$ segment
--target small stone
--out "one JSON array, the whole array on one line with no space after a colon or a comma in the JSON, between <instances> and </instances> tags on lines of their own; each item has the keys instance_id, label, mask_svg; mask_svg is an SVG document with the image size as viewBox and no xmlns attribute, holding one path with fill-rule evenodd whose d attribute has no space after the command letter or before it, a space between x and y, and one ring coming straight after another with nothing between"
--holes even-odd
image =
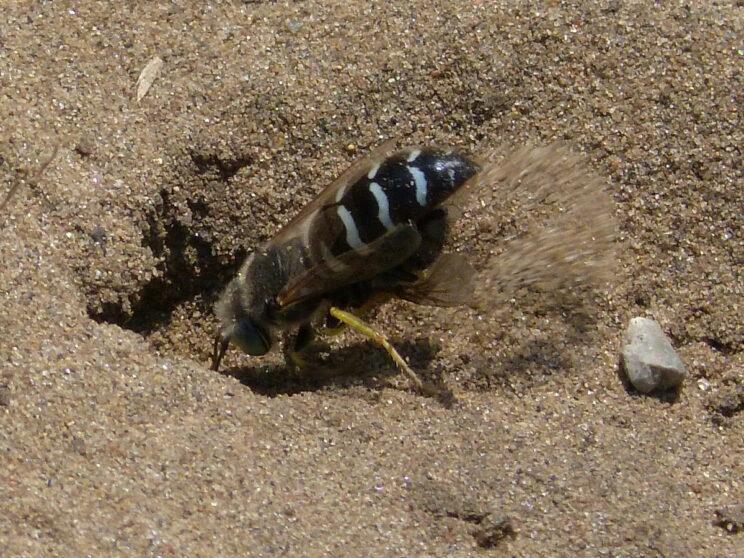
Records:
<instances>
[{"instance_id":1,"label":"small stone","mask_svg":"<svg viewBox=\"0 0 744 558\"><path fill-rule=\"evenodd\" d=\"M94 140L86 135L80 139L76 145L75 150L79 155L83 157L87 157L93 154L95 150L94 144Z\"/></svg>"},{"instance_id":2,"label":"small stone","mask_svg":"<svg viewBox=\"0 0 744 558\"><path fill-rule=\"evenodd\" d=\"M10 390L7 386L0 386L0 405L5 407L9 406L11 401Z\"/></svg>"},{"instance_id":3,"label":"small stone","mask_svg":"<svg viewBox=\"0 0 744 558\"><path fill-rule=\"evenodd\" d=\"M739 533L744 527L744 504L740 504L726 507L716 510L716 518L714 524L724 529L731 534Z\"/></svg>"},{"instance_id":4,"label":"small stone","mask_svg":"<svg viewBox=\"0 0 744 558\"><path fill-rule=\"evenodd\" d=\"M105 229L99 225L93 228L89 234L93 242L99 244L104 244L107 239L107 234Z\"/></svg>"},{"instance_id":5,"label":"small stone","mask_svg":"<svg viewBox=\"0 0 744 558\"><path fill-rule=\"evenodd\" d=\"M722 387L711 395L706 406L712 415L712 419L717 425L722 426L726 425L744 410L744 384L735 384Z\"/></svg>"},{"instance_id":6,"label":"small stone","mask_svg":"<svg viewBox=\"0 0 744 558\"><path fill-rule=\"evenodd\" d=\"M489 515L480 522L478 529L474 532L474 537L479 547L488 549L496 547L504 538L508 537L512 538L516 537L517 531L514 520L509 517L497 515Z\"/></svg>"},{"instance_id":7,"label":"small stone","mask_svg":"<svg viewBox=\"0 0 744 558\"><path fill-rule=\"evenodd\" d=\"M87 453L86 445L84 439L74 436L71 442L72 450L76 453L84 457Z\"/></svg>"},{"instance_id":8,"label":"small stone","mask_svg":"<svg viewBox=\"0 0 744 558\"><path fill-rule=\"evenodd\" d=\"M678 386L686 376L686 368L672 346L670 340L666 337L658 323L651 319L640 317L632 318L625 334L624 345L622 349L622 359L624 368L628 378L634 387L643 394L659 389L663 390Z\"/></svg>"},{"instance_id":9,"label":"small stone","mask_svg":"<svg viewBox=\"0 0 744 558\"><path fill-rule=\"evenodd\" d=\"M289 19L286 23L288 28L290 32L295 33L296 33L300 30L302 26L302 22L300 20L296 19Z\"/></svg>"}]
</instances>

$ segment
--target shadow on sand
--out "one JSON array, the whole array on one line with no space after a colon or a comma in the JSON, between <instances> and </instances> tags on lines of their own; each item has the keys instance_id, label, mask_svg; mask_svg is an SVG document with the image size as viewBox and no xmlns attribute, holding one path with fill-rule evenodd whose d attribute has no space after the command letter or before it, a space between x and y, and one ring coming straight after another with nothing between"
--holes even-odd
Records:
<instances>
[{"instance_id":1,"label":"shadow on sand","mask_svg":"<svg viewBox=\"0 0 744 558\"><path fill-rule=\"evenodd\" d=\"M315 391L328 386L346 386L361 381L370 388L379 389L388 385L387 379L400 373L386 351L372 342L365 341L331 351L307 355L309 364L307 369L296 371L285 365L261 366L242 366L223 369L220 373L235 378L255 392L270 397L295 394L307 391ZM434 359L438 351L426 337L411 341L395 341L395 347L417 373L426 381L436 382L440 380L441 373L435 370L429 370L429 365Z\"/></svg>"}]
</instances>

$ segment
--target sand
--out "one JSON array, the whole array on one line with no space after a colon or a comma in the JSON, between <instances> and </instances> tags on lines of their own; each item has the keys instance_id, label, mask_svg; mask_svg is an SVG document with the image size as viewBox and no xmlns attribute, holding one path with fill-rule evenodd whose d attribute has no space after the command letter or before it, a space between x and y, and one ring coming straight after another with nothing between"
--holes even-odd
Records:
<instances>
[{"instance_id":1,"label":"sand","mask_svg":"<svg viewBox=\"0 0 744 558\"><path fill-rule=\"evenodd\" d=\"M0 29L0 196L18 188L0 217L0 545L3 556L473 556L744 556L741 528L720 518L744 503L744 180L742 176L744 19L741 3L565 2L168 2L19 2L5 1ZM348 165L389 137L411 144L452 146L470 153L563 142L607 182L619 231L616 268L610 283L556 303L546 292L513 297L493 316L466 309L423 308L396 301L374 318L424 378L441 377L455 395L449 403L415 393L383 352L352 334L333 341L332 358L347 372L333 377L295 377L286 371L278 354L255 360L229 352L223 374L209 371L214 299L242 261ZM625 384L617 364L623 329L632 316L653 316L671 338L690 373L680 393L641 397ZM473 229L466 246L476 260L498 250L522 223L507 213ZM156 56L164 64L138 102L137 77ZM41 175L35 174L57 145L58 153Z\"/></svg>"}]
</instances>

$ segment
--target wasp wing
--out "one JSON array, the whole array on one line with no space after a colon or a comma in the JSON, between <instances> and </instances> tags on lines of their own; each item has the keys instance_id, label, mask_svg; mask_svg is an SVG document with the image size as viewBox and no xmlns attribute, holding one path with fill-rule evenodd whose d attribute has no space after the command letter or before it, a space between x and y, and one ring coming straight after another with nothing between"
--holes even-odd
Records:
<instances>
[{"instance_id":1,"label":"wasp wing","mask_svg":"<svg viewBox=\"0 0 744 558\"><path fill-rule=\"evenodd\" d=\"M443 307L467 305L471 302L474 294L476 272L464 255L457 253L446 253L441 255L429 269L423 274L419 280L409 285L402 284L396 291L396 295L401 298L418 304Z\"/></svg>"},{"instance_id":2,"label":"wasp wing","mask_svg":"<svg viewBox=\"0 0 744 558\"><path fill-rule=\"evenodd\" d=\"M277 296L277 301L281 307L285 308L312 298L320 297L337 289L351 284L366 281L401 264L417 251L421 243L421 236L415 226L408 224L397 226L365 246L361 251L349 250L337 256L333 256L333 260L324 261L306 270L289 282Z\"/></svg>"},{"instance_id":3,"label":"wasp wing","mask_svg":"<svg viewBox=\"0 0 744 558\"><path fill-rule=\"evenodd\" d=\"M319 209L334 204L338 193L346 190L348 186L356 182L376 164L382 161L394 151L397 140L391 138L376 148L367 156L354 163L332 183L322 190L320 194L303 208L271 241L279 244L303 233L303 227L308 219Z\"/></svg>"}]
</instances>

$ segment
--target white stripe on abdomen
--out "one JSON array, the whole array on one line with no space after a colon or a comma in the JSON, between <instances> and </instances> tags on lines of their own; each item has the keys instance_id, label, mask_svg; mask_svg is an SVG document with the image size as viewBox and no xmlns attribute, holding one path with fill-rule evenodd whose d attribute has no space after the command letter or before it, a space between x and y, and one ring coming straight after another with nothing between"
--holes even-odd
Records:
<instances>
[{"instance_id":1,"label":"white stripe on abdomen","mask_svg":"<svg viewBox=\"0 0 744 558\"><path fill-rule=\"evenodd\" d=\"M388 230L392 229L394 226L390 216L388 198L378 183L372 182L369 186L369 190L376 200L378 207L378 218L381 224Z\"/></svg>"},{"instance_id":2,"label":"white stripe on abdomen","mask_svg":"<svg viewBox=\"0 0 744 558\"><path fill-rule=\"evenodd\" d=\"M411 175L413 177L416 189L416 202L422 207L426 206L427 192L427 181L423 172L419 169L415 167L407 166L407 169Z\"/></svg>"},{"instance_id":3,"label":"white stripe on abdomen","mask_svg":"<svg viewBox=\"0 0 744 558\"><path fill-rule=\"evenodd\" d=\"M337 208L337 214L342 221L346 231L346 242L351 248L357 251L362 251L366 245L362 242L355 222L351 214L345 206L339 205Z\"/></svg>"}]
</instances>

